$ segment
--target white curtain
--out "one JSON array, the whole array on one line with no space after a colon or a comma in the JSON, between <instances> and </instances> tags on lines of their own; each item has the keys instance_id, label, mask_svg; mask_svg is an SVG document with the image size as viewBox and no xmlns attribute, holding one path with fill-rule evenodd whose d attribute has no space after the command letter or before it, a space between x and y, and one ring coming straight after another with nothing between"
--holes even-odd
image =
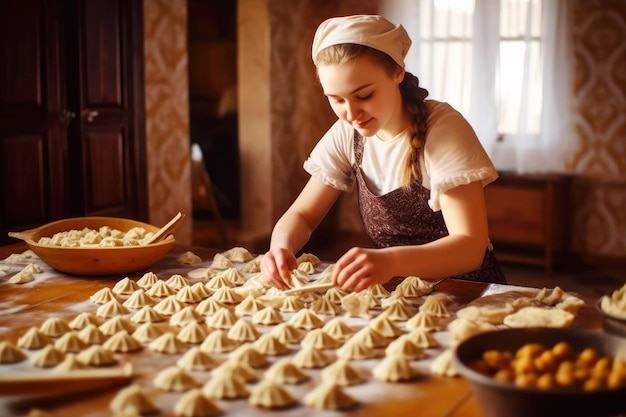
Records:
<instances>
[{"instance_id":1,"label":"white curtain","mask_svg":"<svg viewBox=\"0 0 626 417\"><path fill-rule=\"evenodd\" d=\"M569 0L385 0L380 12L390 20L405 27L414 43L407 57L407 70L418 76L422 85L430 91L431 98L448 102L464 114L471 124L498 169L521 173L564 172L568 158L575 149L575 138L572 127L573 57L571 42ZM507 47L503 47L504 41L513 39Z\"/></svg>"}]
</instances>

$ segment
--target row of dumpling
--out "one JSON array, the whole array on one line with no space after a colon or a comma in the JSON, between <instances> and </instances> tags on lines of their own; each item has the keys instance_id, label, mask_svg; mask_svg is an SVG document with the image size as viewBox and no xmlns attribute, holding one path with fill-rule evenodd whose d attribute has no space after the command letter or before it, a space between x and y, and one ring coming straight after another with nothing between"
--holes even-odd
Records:
<instances>
[{"instance_id":1,"label":"row of dumpling","mask_svg":"<svg viewBox=\"0 0 626 417\"><path fill-rule=\"evenodd\" d=\"M80 230L72 230L55 233L52 237L41 237L37 243L44 245L67 247L107 247L130 246L136 246L141 245L143 241L151 237L154 234L141 227L135 227L126 232L121 231L104 225L97 230L88 228L84 228Z\"/></svg>"},{"instance_id":2,"label":"row of dumpling","mask_svg":"<svg viewBox=\"0 0 626 417\"><path fill-rule=\"evenodd\" d=\"M11 265L25 265L22 269L16 273L7 280L8 283L18 284L22 284L34 281L34 275L44 272L42 269L35 261L40 258L31 250L29 249L19 254L12 254L3 260L1 262L5 265L0 265L0 277L6 276L11 271Z\"/></svg>"}]
</instances>

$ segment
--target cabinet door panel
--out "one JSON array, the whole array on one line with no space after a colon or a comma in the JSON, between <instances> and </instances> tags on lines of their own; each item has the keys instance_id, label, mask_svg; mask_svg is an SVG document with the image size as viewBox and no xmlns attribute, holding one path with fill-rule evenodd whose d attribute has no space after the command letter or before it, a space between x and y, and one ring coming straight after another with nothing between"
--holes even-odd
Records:
<instances>
[{"instance_id":1,"label":"cabinet door panel","mask_svg":"<svg viewBox=\"0 0 626 417\"><path fill-rule=\"evenodd\" d=\"M126 193L124 185L125 169L123 157L123 138L121 132L109 131L101 132L89 132L85 136L89 157L91 158L87 167L86 177L91 185L87 195L87 206L95 210L103 210L112 207L124 206Z\"/></svg>"}]
</instances>

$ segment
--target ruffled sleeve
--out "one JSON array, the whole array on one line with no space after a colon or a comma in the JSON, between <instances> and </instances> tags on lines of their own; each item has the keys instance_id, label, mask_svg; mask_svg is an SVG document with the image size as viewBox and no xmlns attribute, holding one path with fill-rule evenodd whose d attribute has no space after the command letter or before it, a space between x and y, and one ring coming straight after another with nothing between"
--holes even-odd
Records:
<instances>
[{"instance_id":1,"label":"ruffled sleeve","mask_svg":"<svg viewBox=\"0 0 626 417\"><path fill-rule=\"evenodd\" d=\"M429 204L433 211L441 211L440 196L447 191L460 185L464 185L481 180L483 187L497 179L498 175L490 159L478 139L473 129L461 114L445 103L436 103L431 108L431 113L424 154L425 169L429 178L430 192Z\"/></svg>"},{"instance_id":2,"label":"ruffled sleeve","mask_svg":"<svg viewBox=\"0 0 626 417\"><path fill-rule=\"evenodd\" d=\"M314 148L309 157L303 164L305 170L312 176L316 178L325 184L342 191L351 192L354 186L355 180L352 168L353 156L354 129L349 125L337 119L337 122L327 131Z\"/></svg>"}]
</instances>

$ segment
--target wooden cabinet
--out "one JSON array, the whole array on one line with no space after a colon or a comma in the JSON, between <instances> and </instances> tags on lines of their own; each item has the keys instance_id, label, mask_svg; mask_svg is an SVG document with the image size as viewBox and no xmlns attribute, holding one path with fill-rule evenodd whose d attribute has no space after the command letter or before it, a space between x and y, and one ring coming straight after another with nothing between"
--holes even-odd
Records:
<instances>
[{"instance_id":1,"label":"wooden cabinet","mask_svg":"<svg viewBox=\"0 0 626 417\"><path fill-rule=\"evenodd\" d=\"M502 174L499 179L485 188L485 197L487 206L490 236L495 248L497 258L501 261L540 265L550 272L554 269L556 258L567 251L569 236L568 178L562 175L524 175Z\"/></svg>"},{"instance_id":2,"label":"wooden cabinet","mask_svg":"<svg viewBox=\"0 0 626 417\"><path fill-rule=\"evenodd\" d=\"M9 243L8 231L26 229L66 217L90 215L118 216L147 220L147 208L143 73L143 16L141 0L24 0L0 3L0 144L0 244Z\"/></svg>"}]
</instances>

